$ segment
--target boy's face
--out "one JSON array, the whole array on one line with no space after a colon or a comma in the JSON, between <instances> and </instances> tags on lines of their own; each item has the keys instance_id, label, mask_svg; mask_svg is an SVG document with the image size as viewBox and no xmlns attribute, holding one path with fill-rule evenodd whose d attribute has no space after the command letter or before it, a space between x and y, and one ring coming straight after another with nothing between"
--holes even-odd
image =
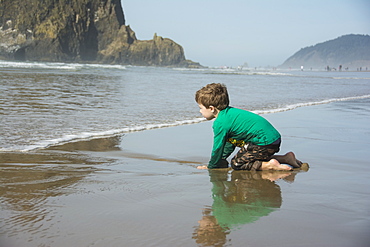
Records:
<instances>
[{"instance_id":1,"label":"boy's face","mask_svg":"<svg viewBox=\"0 0 370 247\"><path fill-rule=\"evenodd\" d=\"M217 116L216 113L217 112L215 108L216 107L211 106L208 108L207 108L203 105L202 104L198 104L200 109L200 114L201 112L202 116L208 120L212 120L213 119Z\"/></svg>"}]
</instances>

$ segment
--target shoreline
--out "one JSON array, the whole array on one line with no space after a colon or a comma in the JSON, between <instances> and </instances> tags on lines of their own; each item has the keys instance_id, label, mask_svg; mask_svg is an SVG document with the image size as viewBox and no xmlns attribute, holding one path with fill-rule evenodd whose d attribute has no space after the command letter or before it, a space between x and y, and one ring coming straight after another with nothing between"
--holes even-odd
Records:
<instances>
[{"instance_id":1,"label":"shoreline","mask_svg":"<svg viewBox=\"0 0 370 247\"><path fill-rule=\"evenodd\" d=\"M102 139L115 138L122 136L129 135L133 133L151 130L176 127L187 125L191 125L206 122L206 120L200 117L198 118L177 121L173 123L168 123L150 124L141 126L129 127L121 129L113 130L109 130L101 132L91 133L85 132L79 135L66 135L66 136L54 139L44 140L19 150L5 149L0 149L0 153L17 152L30 152L46 150L56 148L60 146L67 145L73 143L86 142L98 140ZM363 95L359 96L355 96L339 98L328 99L319 101L314 101L310 102L293 104L289 105L279 108L267 110L252 110L251 112L261 115L267 115L285 112L294 110L298 108L329 104L337 102L357 100L365 99L369 99L370 95Z\"/></svg>"},{"instance_id":2,"label":"shoreline","mask_svg":"<svg viewBox=\"0 0 370 247\"><path fill-rule=\"evenodd\" d=\"M2 173L0 191L2 210L0 214L0 244L6 246L64 246L68 245L93 246L194 246L211 241L238 246L247 242L252 246L313 246L366 247L369 241L370 215L368 209L370 203L369 180L370 168L367 163L370 134L368 123L370 116L370 98L366 98L297 108L293 110L264 115L281 133L283 140L280 153L295 152L297 158L310 164L308 172L301 171L283 172L237 172L229 170L209 171L197 170L196 165L208 162L212 146L212 121L129 133L121 137L105 138L76 142L26 153L0 153L0 168Z\"/></svg>"}]
</instances>

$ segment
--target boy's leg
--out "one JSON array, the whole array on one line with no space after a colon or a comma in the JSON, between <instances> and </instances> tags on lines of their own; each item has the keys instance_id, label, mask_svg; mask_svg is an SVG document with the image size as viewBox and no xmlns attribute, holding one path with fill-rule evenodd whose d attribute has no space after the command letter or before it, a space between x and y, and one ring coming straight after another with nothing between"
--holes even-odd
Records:
<instances>
[{"instance_id":1,"label":"boy's leg","mask_svg":"<svg viewBox=\"0 0 370 247\"><path fill-rule=\"evenodd\" d=\"M290 166L281 165L277 159L272 159L272 157L275 153L279 151L279 145L261 146L250 144L249 145L242 147L239 151L231 161L231 165L233 169L238 170L291 170Z\"/></svg>"},{"instance_id":2,"label":"boy's leg","mask_svg":"<svg viewBox=\"0 0 370 247\"><path fill-rule=\"evenodd\" d=\"M261 161L257 160L256 156L256 152L248 151L245 146L243 147L241 147L241 148L238 152L232 159L230 163L231 167L235 170L260 170L262 163Z\"/></svg>"},{"instance_id":3,"label":"boy's leg","mask_svg":"<svg viewBox=\"0 0 370 247\"><path fill-rule=\"evenodd\" d=\"M302 164L302 162L296 159L295 154L293 152L289 152L284 155L273 155L272 158L277 160L279 163L291 165L294 168L300 168Z\"/></svg>"}]
</instances>

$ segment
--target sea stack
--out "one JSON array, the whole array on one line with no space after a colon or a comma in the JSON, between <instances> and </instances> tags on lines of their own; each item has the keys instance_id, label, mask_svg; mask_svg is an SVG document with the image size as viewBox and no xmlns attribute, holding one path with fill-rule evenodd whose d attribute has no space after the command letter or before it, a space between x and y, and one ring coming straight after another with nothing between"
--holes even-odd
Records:
<instances>
[{"instance_id":1,"label":"sea stack","mask_svg":"<svg viewBox=\"0 0 370 247\"><path fill-rule=\"evenodd\" d=\"M0 0L0 59L5 60L61 62L102 63L132 65L159 66L194 67L201 66L185 58L184 51L182 47L170 39L160 37L155 34L153 40L137 40L135 33L126 23L124 14L120 0L46 0L42 1L36 0Z\"/></svg>"}]
</instances>

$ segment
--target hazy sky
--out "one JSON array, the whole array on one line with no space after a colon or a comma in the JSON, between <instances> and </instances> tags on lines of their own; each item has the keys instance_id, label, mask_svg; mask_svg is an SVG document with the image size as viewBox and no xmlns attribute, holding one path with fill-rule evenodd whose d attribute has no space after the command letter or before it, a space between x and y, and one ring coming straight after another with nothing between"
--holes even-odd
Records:
<instances>
[{"instance_id":1,"label":"hazy sky","mask_svg":"<svg viewBox=\"0 0 370 247\"><path fill-rule=\"evenodd\" d=\"M165 38L169 38L180 44L184 48L186 58L200 63L206 66L238 66L247 62L250 67L261 66L276 66L281 64L289 57L302 48L333 39L346 34L370 34L370 0L233 0L122 0L126 22L135 32L138 40L148 40L153 38L154 33Z\"/></svg>"}]
</instances>

